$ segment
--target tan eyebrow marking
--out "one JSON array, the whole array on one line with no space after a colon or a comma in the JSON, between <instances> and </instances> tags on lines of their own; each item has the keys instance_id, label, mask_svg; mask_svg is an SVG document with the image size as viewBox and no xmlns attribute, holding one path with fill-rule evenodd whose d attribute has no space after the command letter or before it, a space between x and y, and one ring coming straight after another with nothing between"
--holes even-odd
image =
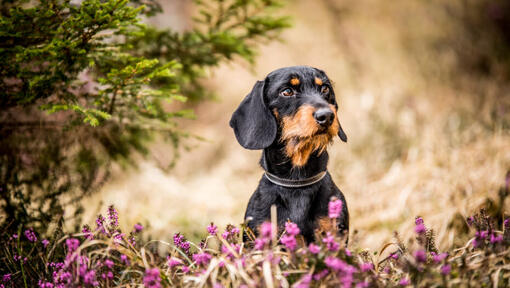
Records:
<instances>
[{"instance_id":1,"label":"tan eyebrow marking","mask_svg":"<svg viewBox=\"0 0 510 288\"><path fill-rule=\"evenodd\" d=\"M294 86L298 85L300 84L300 80L297 78L293 78L290 80L290 84Z\"/></svg>"},{"instance_id":2,"label":"tan eyebrow marking","mask_svg":"<svg viewBox=\"0 0 510 288\"><path fill-rule=\"evenodd\" d=\"M315 78L315 83L318 85L322 85L323 83L324 82L320 79L316 77Z\"/></svg>"}]
</instances>

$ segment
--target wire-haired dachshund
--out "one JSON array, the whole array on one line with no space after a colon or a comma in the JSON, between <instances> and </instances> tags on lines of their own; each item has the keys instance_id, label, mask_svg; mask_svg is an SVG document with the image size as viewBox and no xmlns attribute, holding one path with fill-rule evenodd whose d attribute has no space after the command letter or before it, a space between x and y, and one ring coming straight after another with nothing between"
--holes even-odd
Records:
<instances>
[{"instance_id":1,"label":"wire-haired dachshund","mask_svg":"<svg viewBox=\"0 0 510 288\"><path fill-rule=\"evenodd\" d=\"M304 66L293 66L272 71L263 81L258 81L233 114L230 123L238 141L244 148L254 150L263 149L260 164L265 171L256 190L249 200L244 219L250 219L247 226L257 235L259 225L270 219L271 205L277 206L277 221L280 229L288 219L297 224L307 242L314 241L314 230L319 227L321 220L328 217L328 204L333 195L343 202L341 215L337 219L339 233L348 234L349 220L347 207L344 196L334 183L327 169L328 156L327 147L337 135L344 143L348 140L339 122L337 114L338 106L331 83L325 72L315 68Z\"/></svg>"}]
</instances>

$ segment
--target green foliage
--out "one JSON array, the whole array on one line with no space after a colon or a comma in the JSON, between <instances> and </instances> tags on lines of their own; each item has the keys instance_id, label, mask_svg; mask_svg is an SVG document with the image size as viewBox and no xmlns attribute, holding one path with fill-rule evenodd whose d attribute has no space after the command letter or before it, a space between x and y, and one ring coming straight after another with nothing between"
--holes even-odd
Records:
<instances>
[{"instance_id":1,"label":"green foliage","mask_svg":"<svg viewBox=\"0 0 510 288\"><path fill-rule=\"evenodd\" d=\"M181 33L170 30L160 30L142 23L141 19L161 12L161 8L156 0L90 0L78 1L62 0L42 1L2 0L0 10L0 89L3 95L0 99L0 187L2 191L0 204L6 217L1 221L4 226L12 221L18 224L41 222L33 227L45 227L55 216L64 214L63 205L75 204L86 194L98 189L108 177L110 164L117 161L123 165L135 165L133 151L146 156L149 142L157 136L170 141L176 150L186 134L178 129L174 118L193 118L193 111L174 109L174 101L184 102L188 99L201 100L206 98L205 89L198 82L208 68L238 56L253 63L255 52L254 45L264 39L272 39L289 24L287 18L272 16L268 12L280 6L276 1L218 1L196 2L197 8L213 20L207 21L202 17L196 18L193 30ZM16 230L15 225L6 225Z\"/></svg>"}]
</instances>

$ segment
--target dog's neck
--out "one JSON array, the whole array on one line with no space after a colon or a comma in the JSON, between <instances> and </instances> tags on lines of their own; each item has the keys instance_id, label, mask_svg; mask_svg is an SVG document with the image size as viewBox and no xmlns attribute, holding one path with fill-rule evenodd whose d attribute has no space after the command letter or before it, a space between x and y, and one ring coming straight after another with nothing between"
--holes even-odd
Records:
<instances>
[{"instance_id":1,"label":"dog's neck","mask_svg":"<svg viewBox=\"0 0 510 288\"><path fill-rule=\"evenodd\" d=\"M319 155L315 151L311 154L307 162L304 166L298 167L294 166L288 157L283 152L285 148L283 144L279 143L273 143L272 145L264 149L261 157L260 164L264 170L279 177L287 179L296 179L296 180L308 178L316 175L319 173L327 170L327 165L329 157L326 151Z\"/></svg>"}]
</instances>

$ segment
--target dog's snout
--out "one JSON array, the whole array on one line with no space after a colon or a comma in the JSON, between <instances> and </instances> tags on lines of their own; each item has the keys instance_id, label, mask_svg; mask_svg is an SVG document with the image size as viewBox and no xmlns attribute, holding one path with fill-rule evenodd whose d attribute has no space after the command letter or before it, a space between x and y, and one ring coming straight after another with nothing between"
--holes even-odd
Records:
<instances>
[{"instance_id":1,"label":"dog's snout","mask_svg":"<svg viewBox=\"0 0 510 288\"><path fill-rule=\"evenodd\" d=\"M332 124L332 123L334 119L334 114L332 110L328 108L320 108L314 112L314 117L317 123L322 126L326 127Z\"/></svg>"}]
</instances>

